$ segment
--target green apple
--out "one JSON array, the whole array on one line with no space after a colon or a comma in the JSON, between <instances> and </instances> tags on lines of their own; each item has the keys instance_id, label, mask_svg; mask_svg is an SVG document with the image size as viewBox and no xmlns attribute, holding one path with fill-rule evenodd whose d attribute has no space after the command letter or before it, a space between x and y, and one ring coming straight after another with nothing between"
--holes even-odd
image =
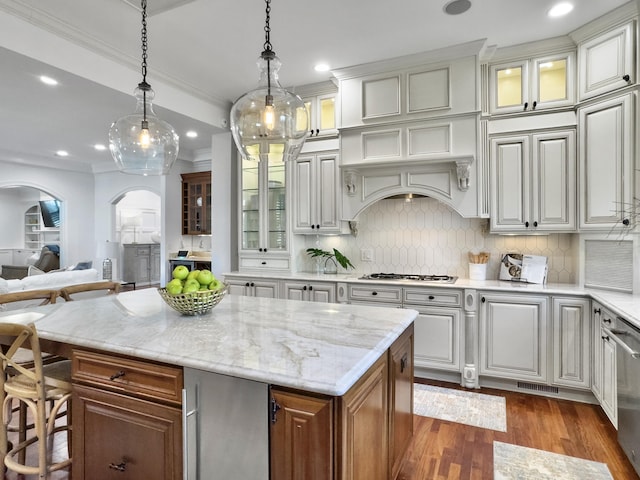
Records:
<instances>
[{"instance_id":1,"label":"green apple","mask_svg":"<svg viewBox=\"0 0 640 480\"><path fill-rule=\"evenodd\" d=\"M211 271L207 269L202 269L204 270L200 270L197 279L200 284L208 286L215 278Z\"/></svg>"},{"instance_id":2,"label":"green apple","mask_svg":"<svg viewBox=\"0 0 640 480\"><path fill-rule=\"evenodd\" d=\"M187 279L193 279L197 280L197 278L200 272L200 270L192 270L192 271L188 273Z\"/></svg>"},{"instance_id":3,"label":"green apple","mask_svg":"<svg viewBox=\"0 0 640 480\"><path fill-rule=\"evenodd\" d=\"M186 279L189 273L189 268L184 265L179 265L174 268L174 269L172 273L172 278L182 280Z\"/></svg>"},{"instance_id":4,"label":"green apple","mask_svg":"<svg viewBox=\"0 0 640 480\"><path fill-rule=\"evenodd\" d=\"M209 290L218 290L224 287L224 284L218 279L214 278L210 284L209 285Z\"/></svg>"},{"instance_id":5,"label":"green apple","mask_svg":"<svg viewBox=\"0 0 640 480\"><path fill-rule=\"evenodd\" d=\"M194 292L199 290L200 286L199 282L195 279L187 279L184 284L182 292L187 293Z\"/></svg>"},{"instance_id":6,"label":"green apple","mask_svg":"<svg viewBox=\"0 0 640 480\"><path fill-rule=\"evenodd\" d=\"M174 278L174 279L167 283L166 288L169 293L173 295L179 294L182 293L183 287L182 282L179 278Z\"/></svg>"}]
</instances>

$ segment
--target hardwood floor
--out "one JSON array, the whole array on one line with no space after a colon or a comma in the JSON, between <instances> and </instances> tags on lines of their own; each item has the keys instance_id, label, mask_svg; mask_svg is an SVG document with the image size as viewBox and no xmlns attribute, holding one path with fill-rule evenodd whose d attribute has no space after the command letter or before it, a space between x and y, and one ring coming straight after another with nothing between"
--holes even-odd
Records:
<instances>
[{"instance_id":1,"label":"hardwood floor","mask_svg":"<svg viewBox=\"0 0 640 480\"><path fill-rule=\"evenodd\" d=\"M618 444L615 430L599 406L560 400L533 395L483 388L480 393L506 396L507 414L507 432L501 432L418 416L414 417L415 436L397 480L433 480L437 479L462 480L493 480L493 440L606 463L615 480L640 480ZM56 454L66 454L65 436L58 436L55 443ZM69 480L72 476L67 472L56 472L50 480ZM458 385L443 382L429 381L423 383L460 389ZM36 478L21 477L9 472L4 479L11 480Z\"/></svg>"},{"instance_id":2,"label":"hardwood floor","mask_svg":"<svg viewBox=\"0 0 640 480\"><path fill-rule=\"evenodd\" d=\"M560 400L534 395L483 388L481 393L506 396L507 416L507 432L501 432L418 416L414 417L415 436L397 480L428 480L437 479L464 480L471 479L484 480L493 479L493 440L606 463L615 480L635 480L639 479L617 442L615 430L599 406ZM460 389L458 385L442 382L428 381L423 383Z\"/></svg>"}]
</instances>

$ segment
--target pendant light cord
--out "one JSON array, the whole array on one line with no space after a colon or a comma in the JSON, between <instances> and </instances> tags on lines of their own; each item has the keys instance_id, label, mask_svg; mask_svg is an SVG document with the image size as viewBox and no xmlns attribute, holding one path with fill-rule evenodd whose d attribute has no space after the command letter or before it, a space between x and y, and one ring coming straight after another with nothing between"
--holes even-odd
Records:
<instances>
[{"instance_id":1,"label":"pendant light cord","mask_svg":"<svg viewBox=\"0 0 640 480\"><path fill-rule=\"evenodd\" d=\"M141 67L142 75L142 82L137 86L143 91L143 115L142 128L144 129L148 128L148 123L146 117L146 92L150 90L150 85L146 82L147 68L147 14L146 10L147 6L147 0L141 0L142 18L141 41L142 47L142 63Z\"/></svg>"},{"instance_id":2,"label":"pendant light cord","mask_svg":"<svg viewBox=\"0 0 640 480\"><path fill-rule=\"evenodd\" d=\"M264 49L261 56L267 63L267 96L264 103L268 106L273 106L273 98L271 94L271 86L270 79L271 75L270 68L270 62L275 56L275 52L273 52L270 40L270 24L271 0L265 0L266 6L265 12L266 16L264 31L265 31L265 41L263 47Z\"/></svg>"}]
</instances>

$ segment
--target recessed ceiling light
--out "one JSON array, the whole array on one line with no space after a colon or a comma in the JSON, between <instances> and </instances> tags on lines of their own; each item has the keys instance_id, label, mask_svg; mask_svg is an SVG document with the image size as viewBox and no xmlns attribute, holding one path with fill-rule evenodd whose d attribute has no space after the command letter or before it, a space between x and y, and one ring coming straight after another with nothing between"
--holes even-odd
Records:
<instances>
[{"instance_id":1,"label":"recessed ceiling light","mask_svg":"<svg viewBox=\"0 0 640 480\"><path fill-rule=\"evenodd\" d=\"M190 138L194 138L198 137L198 133L195 131L187 131L186 134L186 136Z\"/></svg>"},{"instance_id":2,"label":"recessed ceiling light","mask_svg":"<svg viewBox=\"0 0 640 480\"><path fill-rule=\"evenodd\" d=\"M314 66L314 70L317 72L324 72L329 71L330 67L328 64L324 63L319 63Z\"/></svg>"},{"instance_id":3,"label":"recessed ceiling light","mask_svg":"<svg viewBox=\"0 0 640 480\"><path fill-rule=\"evenodd\" d=\"M461 14L469 10L471 6L471 2L468 0L453 0L444 5L444 10L446 14L452 15L456 15Z\"/></svg>"},{"instance_id":4,"label":"recessed ceiling light","mask_svg":"<svg viewBox=\"0 0 640 480\"><path fill-rule=\"evenodd\" d=\"M573 5L568 2L560 2L553 6L548 12L548 17L559 17L567 14L573 10Z\"/></svg>"},{"instance_id":5,"label":"recessed ceiling light","mask_svg":"<svg viewBox=\"0 0 640 480\"><path fill-rule=\"evenodd\" d=\"M58 84L58 81L53 78L43 75L40 77L41 82L46 83L44 84L54 86Z\"/></svg>"},{"instance_id":6,"label":"recessed ceiling light","mask_svg":"<svg viewBox=\"0 0 640 480\"><path fill-rule=\"evenodd\" d=\"M102 151L106 150L106 146L103 144L95 144L94 147L94 149L98 151Z\"/></svg>"},{"instance_id":7,"label":"recessed ceiling light","mask_svg":"<svg viewBox=\"0 0 640 480\"><path fill-rule=\"evenodd\" d=\"M59 150L55 152L55 155L59 157L66 157L70 154L67 151L63 150Z\"/></svg>"}]
</instances>

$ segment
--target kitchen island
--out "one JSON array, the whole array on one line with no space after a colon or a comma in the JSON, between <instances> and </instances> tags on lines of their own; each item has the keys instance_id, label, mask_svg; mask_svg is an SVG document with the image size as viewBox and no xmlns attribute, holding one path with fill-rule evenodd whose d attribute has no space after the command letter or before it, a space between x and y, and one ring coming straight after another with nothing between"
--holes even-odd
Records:
<instances>
[{"instance_id":1,"label":"kitchen island","mask_svg":"<svg viewBox=\"0 0 640 480\"><path fill-rule=\"evenodd\" d=\"M105 468L128 468L133 478L270 478L287 478L386 479L393 475L412 432L406 419L411 417L413 321L418 313L413 310L290 301L228 295L210 314L192 317L179 315L165 304L154 289L146 289L93 299L32 308L0 315L0 321L34 322L45 346L71 356L74 367L74 478L92 478L97 446L112 451L114 458L104 460ZM137 442L141 454L157 461L132 460L132 452L115 452L125 441L128 428L137 439L152 431L150 442ZM145 463L159 469L151 473L135 469ZM184 443L184 463L179 450ZM184 386L184 393L173 391ZM156 458L153 450L162 450Z\"/></svg>"}]
</instances>

